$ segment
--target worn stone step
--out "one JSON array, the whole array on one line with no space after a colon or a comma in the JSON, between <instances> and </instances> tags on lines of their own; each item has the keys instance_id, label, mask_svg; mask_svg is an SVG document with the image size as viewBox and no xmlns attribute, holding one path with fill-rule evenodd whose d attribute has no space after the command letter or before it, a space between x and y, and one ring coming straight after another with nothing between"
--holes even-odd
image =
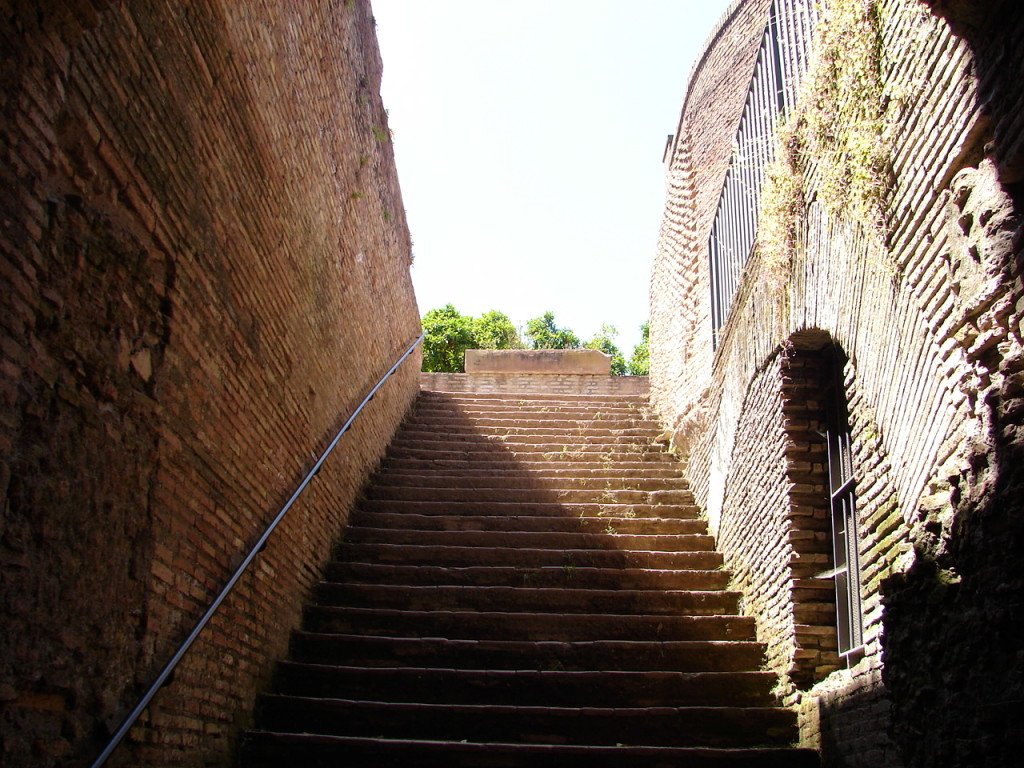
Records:
<instances>
[{"instance_id":1,"label":"worn stone step","mask_svg":"<svg viewBox=\"0 0 1024 768\"><path fill-rule=\"evenodd\" d=\"M688 747L562 745L369 738L253 731L246 735L241 751L243 764L255 768L302 765L311 768L336 768L340 765L353 768L364 766L434 768L682 768L820 768L817 752L790 748L728 749Z\"/></svg>"},{"instance_id":2,"label":"worn stone step","mask_svg":"<svg viewBox=\"0 0 1024 768\"><path fill-rule=\"evenodd\" d=\"M524 461L550 460L558 458L567 459L569 455L579 455L591 461L641 460L646 461L657 461L659 456L674 462L675 458L660 444L605 438L589 440L585 438L578 440L569 435L556 439L546 437L537 442L491 440L469 443L454 438L430 440L406 439L399 433L392 441L388 449L388 457L392 458L415 452L428 452L436 455L430 458L445 458L445 454L466 454L484 460L492 460L496 457L519 458Z\"/></svg>"},{"instance_id":3,"label":"worn stone step","mask_svg":"<svg viewBox=\"0 0 1024 768\"><path fill-rule=\"evenodd\" d=\"M346 531L347 540L354 541L352 534L357 528L396 529L416 531L542 531L557 532L674 535L707 534L707 524L704 520L654 517L573 517L517 515L513 516L491 515L427 515L410 513L357 511L353 516Z\"/></svg>"},{"instance_id":4,"label":"worn stone step","mask_svg":"<svg viewBox=\"0 0 1024 768\"><path fill-rule=\"evenodd\" d=\"M546 549L573 550L602 549L669 552L708 552L714 550L714 539L710 535L700 534L669 535L620 533L614 528L595 533L536 530L487 531L469 530L416 530L351 526L346 533L345 541L351 544L383 544L398 545Z\"/></svg>"},{"instance_id":5,"label":"worn stone step","mask_svg":"<svg viewBox=\"0 0 1024 768\"><path fill-rule=\"evenodd\" d=\"M573 450L611 450L638 452L642 450L661 451L665 449L664 445L654 442L649 436L619 435L590 435L576 431L568 432L557 431L550 434L531 434L507 436L466 435L455 433L436 433L401 431L393 439L391 445L395 447L406 447L411 446L446 449L498 450L505 449L516 452L533 450L548 451L568 449Z\"/></svg>"},{"instance_id":6,"label":"worn stone step","mask_svg":"<svg viewBox=\"0 0 1024 768\"><path fill-rule=\"evenodd\" d=\"M442 637L451 639L557 641L614 640L755 640L753 619L743 616L669 616L657 614L574 614L485 611L445 611L355 608L309 605L305 607L303 629L316 632L383 635L409 637Z\"/></svg>"},{"instance_id":7,"label":"worn stone step","mask_svg":"<svg viewBox=\"0 0 1024 768\"><path fill-rule=\"evenodd\" d=\"M533 418L558 417L591 419L601 417L646 419L653 415L651 409L639 403L628 403L608 401L599 402L543 401L532 401L517 399L508 399L501 401L428 402L420 399L411 415L417 417L426 415L449 416L520 417Z\"/></svg>"},{"instance_id":8,"label":"worn stone step","mask_svg":"<svg viewBox=\"0 0 1024 768\"><path fill-rule=\"evenodd\" d=\"M681 519L700 519L698 506L691 504L645 504L553 502L516 502L482 501L455 502L451 501L422 501L391 499L361 499L358 504L358 510L366 512L379 512L457 515L551 516L563 518L596 517L640 517L644 518L665 517Z\"/></svg>"},{"instance_id":9,"label":"worn stone step","mask_svg":"<svg viewBox=\"0 0 1024 768\"><path fill-rule=\"evenodd\" d=\"M731 575L727 570L674 570L614 567L610 568L579 567L572 565L535 567L486 565L463 567L450 567L435 565L402 565L367 562L334 561L328 564L325 571L327 580L353 582L420 585L534 586L539 587L571 586L579 588L610 589L681 589L710 590L727 588Z\"/></svg>"},{"instance_id":10,"label":"worn stone step","mask_svg":"<svg viewBox=\"0 0 1024 768\"><path fill-rule=\"evenodd\" d=\"M688 492L688 485L682 478L608 477L574 477L564 476L544 477L526 472L505 471L500 473L494 472L474 476L457 473L428 472L412 473L412 472L378 471L373 480L374 485L389 487L438 487L468 489L555 490L592 490L596 491L615 490L649 491L668 490L679 492ZM687 503L692 502L693 498L691 494L686 497Z\"/></svg>"},{"instance_id":11,"label":"worn stone step","mask_svg":"<svg viewBox=\"0 0 1024 768\"><path fill-rule=\"evenodd\" d=\"M404 564L521 566L526 567L549 566L582 567L627 567L694 570L712 570L722 565L722 554L709 549L698 551L665 551L606 549L564 549L473 546L393 544L377 543L343 543L338 547L338 559L365 562Z\"/></svg>"},{"instance_id":12,"label":"worn stone step","mask_svg":"<svg viewBox=\"0 0 1024 768\"><path fill-rule=\"evenodd\" d=\"M443 457L387 456L381 462L380 469L390 471L397 468L405 471L442 470L446 472L479 472L500 471L518 473L529 473L540 472L541 476L554 475L562 476L576 472L599 473L608 472L615 476L620 473L642 473L652 476L662 473L679 474L679 463L669 454L656 454L653 460L647 461L635 456L622 457L611 460L606 456L592 454L577 460L563 459L548 461L534 454L516 457L506 454L487 457L468 457L458 452L449 452Z\"/></svg>"},{"instance_id":13,"label":"worn stone step","mask_svg":"<svg viewBox=\"0 0 1024 768\"><path fill-rule=\"evenodd\" d=\"M662 504L689 504L693 502L693 494L687 490L639 490L568 488L505 488L487 487L477 488L393 485L389 486L377 484L369 487L364 494L364 498L382 500L481 502L529 503L534 502L579 503L637 504L653 505Z\"/></svg>"},{"instance_id":14,"label":"worn stone step","mask_svg":"<svg viewBox=\"0 0 1024 768\"><path fill-rule=\"evenodd\" d=\"M707 591L685 590L608 590L567 586L554 587L453 585L449 586L421 586L330 582L322 582L314 589L314 598L319 605L394 608L416 610L558 612L569 613L660 614L698 616L737 614L740 593L721 590Z\"/></svg>"},{"instance_id":15,"label":"worn stone step","mask_svg":"<svg viewBox=\"0 0 1024 768\"><path fill-rule=\"evenodd\" d=\"M378 471L378 475L390 478L434 476L459 480L515 478L534 479L545 482L560 478L569 481L598 480L670 480L681 488L688 488L689 484L679 468L661 465L650 467L641 462L635 462L635 466L627 468L609 468L600 463L595 466L584 466L565 468L551 467L544 462L536 462L531 465L485 467L481 468L469 467L455 468L443 463L398 462L384 461Z\"/></svg>"},{"instance_id":16,"label":"worn stone step","mask_svg":"<svg viewBox=\"0 0 1024 768\"><path fill-rule=\"evenodd\" d=\"M501 439L473 439L447 435L435 435L427 437L421 434L408 434L400 432L392 439L387 455L396 456L409 451L430 451L441 453L457 451L494 456L499 455L541 454L544 459L571 453L585 455L607 455L613 460L618 457L646 458L651 455L665 455L665 446L645 439L629 437L590 437L568 433L560 435Z\"/></svg>"},{"instance_id":17,"label":"worn stone step","mask_svg":"<svg viewBox=\"0 0 1024 768\"><path fill-rule=\"evenodd\" d=\"M656 743L666 746L742 747L790 745L797 735L795 711L772 707L682 707L512 706L497 704L431 704L275 695L260 696L255 719L259 728L283 731L359 736L371 734L388 738L440 739L453 741L615 745L619 743Z\"/></svg>"},{"instance_id":18,"label":"worn stone step","mask_svg":"<svg viewBox=\"0 0 1024 768\"><path fill-rule=\"evenodd\" d=\"M601 640L566 642L534 642L503 640L463 640L434 638L369 636L295 631L291 639L290 658L296 661L325 664L334 663L341 659L354 666L399 666L483 669L553 669L597 671L603 669L692 671L748 671L760 668L764 659L764 644L751 641L625 641Z\"/></svg>"},{"instance_id":19,"label":"worn stone step","mask_svg":"<svg viewBox=\"0 0 1024 768\"><path fill-rule=\"evenodd\" d=\"M493 415L475 414L414 414L403 422L402 429L441 432L464 432L476 434L513 434L543 430L575 431L579 429L606 430L613 432L621 430L640 430L645 434L661 435L662 430L655 421L624 414L597 414L593 416L581 414L575 417L565 414L522 413Z\"/></svg>"},{"instance_id":20,"label":"worn stone step","mask_svg":"<svg viewBox=\"0 0 1024 768\"><path fill-rule=\"evenodd\" d=\"M484 670L401 667L362 667L339 665L315 665L288 661L279 663L275 672L276 692L289 695L369 699L382 701L467 704L482 700L492 703L509 705L572 706L583 700L594 706L767 706L775 703L770 690L777 680L772 673L756 671L728 672L629 671L617 670L583 671L547 670Z\"/></svg>"},{"instance_id":21,"label":"worn stone step","mask_svg":"<svg viewBox=\"0 0 1024 768\"><path fill-rule=\"evenodd\" d=\"M647 407L647 398L640 395L543 394L534 392L498 392L480 393L438 392L422 391L416 402L421 406L434 406L463 408L474 407L551 408L563 407L584 409L595 408L610 408L641 409Z\"/></svg>"},{"instance_id":22,"label":"worn stone step","mask_svg":"<svg viewBox=\"0 0 1024 768\"><path fill-rule=\"evenodd\" d=\"M653 412L645 400L633 400L627 401L610 399L586 401L566 399L531 400L526 398L511 397L484 401L480 399L474 400L448 401L419 397L412 413L417 414L425 412L460 413L479 412L506 412L514 414L549 414L567 411L596 414L604 413L648 414Z\"/></svg>"},{"instance_id":23,"label":"worn stone step","mask_svg":"<svg viewBox=\"0 0 1024 768\"><path fill-rule=\"evenodd\" d=\"M595 417L580 416L573 419L563 414L553 417L549 415L521 413L516 415L489 416L464 414L447 416L424 414L414 414L401 423L401 430L429 433L445 433L455 432L477 435L536 434L590 431L596 434L605 433L611 435L623 433L655 437L664 432L656 422L631 416L599 414Z\"/></svg>"}]
</instances>

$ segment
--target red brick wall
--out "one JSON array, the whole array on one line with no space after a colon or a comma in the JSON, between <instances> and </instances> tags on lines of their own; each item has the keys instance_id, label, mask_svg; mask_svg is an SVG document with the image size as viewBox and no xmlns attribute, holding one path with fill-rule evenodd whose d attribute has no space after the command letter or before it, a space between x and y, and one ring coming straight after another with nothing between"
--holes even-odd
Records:
<instances>
[{"instance_id":1,"label":"red brick wall","mask_svg":"<svg viewBox=\"0 0 1024 768\"><path fill-rule=\"evenodd\" d=\"M409 278L409 240L379 88L381 66L367 2L127 4L84 2L4 5L0 33L4 55L0 147L0 499L0 568L4 617L0 634L0 761L9 767L87 761L172 651L348 413L419 332L418 313ZM299 616L299 605L346 519L347 509L417 390L419 361L414 357L374 400L154 705L119 760L125 764L227 764L235 735Z\"/></svg>"}]
</instances>

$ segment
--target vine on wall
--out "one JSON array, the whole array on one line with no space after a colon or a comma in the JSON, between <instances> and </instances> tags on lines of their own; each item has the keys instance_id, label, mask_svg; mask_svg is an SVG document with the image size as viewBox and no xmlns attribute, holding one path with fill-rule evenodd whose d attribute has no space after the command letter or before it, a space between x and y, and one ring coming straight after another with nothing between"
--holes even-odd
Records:
<instances>
[{"instance_id":1,"label":"vine on wall","mask_svg":"<svg viewBox=\"0 0 1024 768\"><path fill-rule=\"evenodd\" d=\"M806 146L809 154L817 159L820 174L819 197L830 213L843 212L852 217L884 227L884 211L890 161L885 132L887 106L882 77L883 49L881 8L878 0L830 0L825 18L818 31L817 56L802 103Z\"/></svg>"},{"instance_id":2,"label":"vine on wall","mask_svg":"<svg viewBox=\"0 0 1024 768\"><path fill-rule=\"evenodd\" d=\"M757 235L757 249L761 256L762 269L773 291L781 291L787 286L796 252L806 204L804 189L804 176L805 172L802 124L798 115L779 130L777 156L766 167Z\"/></svg>"},{"instance_id":3,"label":"vine on wall","mask_svg":"<svg viewBox=\"0 0 1024 768\"><path fill-rule=\"evenodd\" d=\"M770 279L786 280L796 252L808 194L806 187L808 174L816 179L814 191L828 213L871 225L884 234L886 228L885 211L891 164L886 137L888 102L883 83L882 11L879 0L831 0L816 32L816 61L810 70L800 100L780 131L777 156L767 168L759 222L758 241Z\"/></svg>"}]
</instances>

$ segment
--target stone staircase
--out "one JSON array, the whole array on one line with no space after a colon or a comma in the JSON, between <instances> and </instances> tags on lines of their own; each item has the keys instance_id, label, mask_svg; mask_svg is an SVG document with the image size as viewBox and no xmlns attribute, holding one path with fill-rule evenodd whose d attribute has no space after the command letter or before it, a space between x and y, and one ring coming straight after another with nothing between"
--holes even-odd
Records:
<instances>
[{"instance_id":1,"label":"stone staircase","mask_svg":"<svg viewBox=\"0 0 1024 768\"><path fill-rule=\"evenodd\" d=\"M753 619L737 615L738 594L727 590L729 576L673 458L654 442L659 428L645 416L643 398L446 394L423 392L358 508L292 643L291 655L278 666L273 693L262 696L241 753L243 766L528 766L535 768L662 766L818 766L817 753L790 747L797 737L795 714L778 706L770 693L777 678L760 669L764 648L754 640Z\"/></svg>"}]
</instances>

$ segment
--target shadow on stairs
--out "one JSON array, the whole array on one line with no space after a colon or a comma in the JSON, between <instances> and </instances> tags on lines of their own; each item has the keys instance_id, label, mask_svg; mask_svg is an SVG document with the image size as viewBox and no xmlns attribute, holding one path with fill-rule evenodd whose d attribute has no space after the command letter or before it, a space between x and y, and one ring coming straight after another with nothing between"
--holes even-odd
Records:
<instances>
[{"instance_id":1,"label":"shadow on stairs","mask_svg":"<svg viewBox=\"0 0 1024 768\"><path fill-rule=\"evenodd\" d=\"M797 737L796 714L778 705L771 692L777 678L761 669L765 648L755 641L753 619L738 615L738 598L674 458L655 442L660 429L646 414L644 398L522 395L462 395L423 391L363 497L293 640L289 659L279 664L273 692L262 696L241 753L242 766L487 766L656 768L660 766L819 766L818 753L791 747Z\"/></svg>"}]
</instances>

